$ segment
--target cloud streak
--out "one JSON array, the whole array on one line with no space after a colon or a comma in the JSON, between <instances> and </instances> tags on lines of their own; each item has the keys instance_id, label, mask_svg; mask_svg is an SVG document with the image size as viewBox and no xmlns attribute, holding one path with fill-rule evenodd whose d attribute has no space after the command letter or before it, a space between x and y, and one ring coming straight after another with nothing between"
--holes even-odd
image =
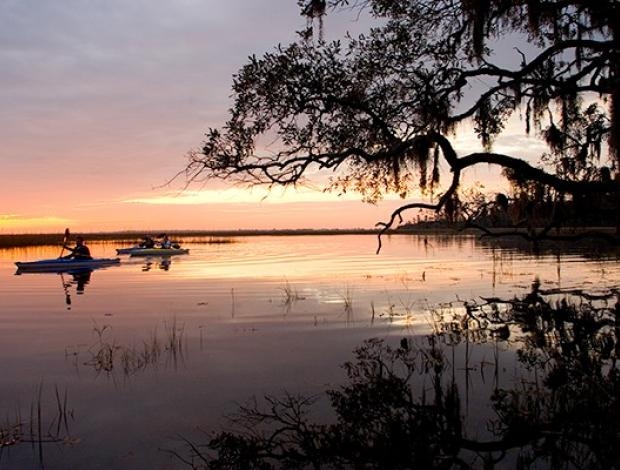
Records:
<instances>
[{"instance_id":1,"label":"cloud streak","mask_svg":"<svg viewBox=\"0 0 620 470\"><path fill-rule=\"evenodd\" d=\"M238 188L229 188L221 190L207 190L195 191L189 190L150 196L134 197L123 199L121 203L130 204L169 205L194 205L217 204L271 204L269 205L300 203L329 203L341 201L360 201L362 197L358 194L344 194L340 195L333 193L301 188L297 189L275 188L270 189L259 187L250 189ZM397 195L387 195L385 200L399 200Z\"/></svg>"}]
</instances>

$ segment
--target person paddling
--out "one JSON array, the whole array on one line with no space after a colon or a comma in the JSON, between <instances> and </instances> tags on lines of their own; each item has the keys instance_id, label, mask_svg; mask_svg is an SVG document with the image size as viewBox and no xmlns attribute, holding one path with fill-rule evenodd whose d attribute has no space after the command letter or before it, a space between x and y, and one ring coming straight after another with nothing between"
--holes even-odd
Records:
<instances>
[{"instance_id":1,"label":"person paddling","mask_svg":"<svg viewBox=\"0 0 620 470\"><path fill-rule=\"evenodd\" d=\"M168 249L173 247L172 243L167 234L163 234L163 238L161 242L161 248Z\"/></svg>"},{"instance_id":2,"label":"person paddling","mask_svg":"<svg viewBox=\"0 0 620 470\"><path fill-rule=\"evenodd\" d=\"M155 242L151 236L147 235L143 238L143 239L141 243L139 245L140 248L151 248L155 247Z\"/></svg>"},{"instance_id":3,"label":"person paddling","mask_svg":"<svg viewBox=\"0 0 620 470\"><path fill-rule=\"evenodd\" d=\"M65 244L64 248L72 252L62 258L64 259L80 259L85 260L92 259L89 248L84 244L83 237L79 236L76 239L76 246L72 248Z\"/></svg>"}]
</instances>

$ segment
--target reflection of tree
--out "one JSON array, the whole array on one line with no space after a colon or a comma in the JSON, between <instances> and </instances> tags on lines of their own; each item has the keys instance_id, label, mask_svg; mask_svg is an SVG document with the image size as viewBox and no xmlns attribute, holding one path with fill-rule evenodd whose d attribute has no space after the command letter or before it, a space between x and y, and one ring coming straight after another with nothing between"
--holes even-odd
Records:
<instances>
[{"instance_id":1,"label":"reflection of tree","mask_svg":"<svg viewBox=\"0 0 620 470\"><path fill-rule=\"evenodd\" d=\"M568 302L564 296L551 306L544 299L535 283L531 294L514 307L516 321L529 333L525 347L519 351L520 360L531 369L543 372L540 383L523 383L520 390L499 391L494 398L499 417L498 426L503 433L515 434L521 432L538 438L529 459L558 459L562 462L571 463L577 468L616 468L620 463L617 447L620 443L620 378L617 367L620 308L620 302L610 305L616 294L591 296L575 290L564 294L577 297L580 302ZM546 296L557 292L549 291Z\"/></svg>"},{"instance_id":2,"label":"reflection of tree","mask_svg":"<svg viewBox=\"0 0 620 470\"><path fill-rule=\"evenodd\" d=\"M488 299L478 304L464 302L439 316L436 332L428 338L424 347L404 338L397 348L377 339L367 341L355 351L355 361L345 364L348 383L326 393L336 419L323 424L311 423L310 415L318 398L286 395L282 398L266 397L265 403L253 402L231 417L232 430L214 434L204 446L188 441L191 451L190 456L178 456L192 468L440 468L451 469L524 468L617 468L620 463L620 378L617 366L620 304L616 292L592 297L581 292L542 291L537 280L528 295L512 300ZM494 389L490 399L495 416L483 423L490 434L484 439L467 423L461 406L458 383L445 353L446 349L472 341L518 341L517 355L520 365L520 377L515 386Z\"/></svg>"},{"instance_id":3,"label":"reflection of tree","mask_svg":"<svg viewBox=\"0 0 620 470\"><path fill-rule=\"evenodd\" d=\"M520 361L538 379L524 380L512 390L497 390L492 398L497 417L491 424L495 433L505 440L527 443L518 455L524 469L545 462L553 468L615 468L620 462L617 447L620 442L620 380L617 367L620 331L620 299L615 291L597 295L590 295L579 290L563 291L559 290L541 291L539 280L534 280L531 292L522 298L509 301L494 299L473 306L466 304L462 307L461 333L469 333L468 339L475 330L479 337L489 338L489 333L500 331L507 332L503 339L508 339L509 328L516 327L523 335L522 347L516 352Z\"/></svg>"},{"instance_id":4,"label":"reflection of tree","mask_svg":"<svg viewBox=\"0 0 620 470\"><path fill-rule=\"evenodd\" d=\"M433 347L426 351L411 349L405 340L399 348L391 348L379 340L368 340L356 353L357 363L348 363L344 366L351 383L338 390L329 390L327 394L338 418L334 424L313 424L308 421L311 406L318 398L286 395L282 398L266 397L267 409L263 411L257 402L243 408L231 420L239 432L222 432L211 439L206 447L218 453L217 457L211 456L207 450L193 444L192 460L182 459L195 468L201 468L201 462L211 468L259 468L348 467L362 464L371 468L402 468L412 464L428 469L442 462L457 460L455 452L461 433L458 392L455 387L442 388L440 379L444 366L443 357L439 350ZM434 377L432 398L414 399L408 382L413 374L421 371L429 371Z\"/></svg>"}]
</instances>

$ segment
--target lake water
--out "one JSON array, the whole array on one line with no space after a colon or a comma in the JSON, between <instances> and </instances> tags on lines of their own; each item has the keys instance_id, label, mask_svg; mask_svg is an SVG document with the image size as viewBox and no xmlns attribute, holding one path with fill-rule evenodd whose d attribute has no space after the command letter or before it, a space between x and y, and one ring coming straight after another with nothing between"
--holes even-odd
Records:
<instances>
[{"instance_id":1,"label":"lake water","mask_svg":"<svg viewBox=\"0 0 620 470\"><path fill-rule=\"evenodd\" d=\"M377 238L369 235L238 237L233 243L203 244L184 241L191 253L170 258L132 258L121 255L121 265L93 271L88 278L63 274L16 274L14 262L57 257L59 246L0 250L0 469L165 469L188 468L166 451L185 452L184 438L194 438L204 431L220 430L225 415L250 398L289 392L318 393L343 381L342 365L365 338L377 337L396 342L403 337L419 337L434 330L431 313L436 306L483 297L511 298L528 292L536 277L546 289L584 288L591 292L606 292L620 286L620 268L616 258L586 256L582 253L531 255L512 249L502 249L468 236L443 237L404 235L385 237L380 254L375 254ZM513 380L511 347L508 342L500 347L505 361L501 381ZM114 257L118 245L111 243L89 244L95 257ZM471 412L479 413L484 405L471 400Z\"/></svg>"}]
</instances>

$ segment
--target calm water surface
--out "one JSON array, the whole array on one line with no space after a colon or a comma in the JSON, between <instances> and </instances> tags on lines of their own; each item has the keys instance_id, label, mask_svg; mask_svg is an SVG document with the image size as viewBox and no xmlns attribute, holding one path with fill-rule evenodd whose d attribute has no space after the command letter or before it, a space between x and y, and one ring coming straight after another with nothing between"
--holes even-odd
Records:
<instances>
[{"instance_id":1,"label":"calm water surface","mask_svg":"<svg viewBox=\"0 0 620 470\"><path fill-rule=\"evenodd\" d=\"M393 236L385 239L381 254L375 254L377 239L370 235L242 237L229 244L186 244L191 254L169 258L121 258L121 265L93 271L88 278L63 274L16 274L14 262L57 257L60 247L0 250L0 352L2 360L0 384L0 469L48 468L53 469L172 469L185 467L165 450L184 451L180 436L194 438L200 430L218 430L225 416L250 397L289 392L318 393L343 381L342 363L351 358L351 351L366 338L377 337L398 341L402 336L415 337L432 331L430 310L439 304L494 296L508 298L528 292L533 279L539 278L544 288L583 288L600 293L620 286L620 269L616 259L585 257L581 254L531 256L482 244L472 237ZM9 430L19 424L54 442L39 443L37 437L10 444ZM114 257L117 244L90 244L93 256ZM510 345L503 346L506 366L511 364ZM503 380L511 380L512 370L505 366ZM484 406L471 401L471 413Z\"/></svg>"}]
</instances>

